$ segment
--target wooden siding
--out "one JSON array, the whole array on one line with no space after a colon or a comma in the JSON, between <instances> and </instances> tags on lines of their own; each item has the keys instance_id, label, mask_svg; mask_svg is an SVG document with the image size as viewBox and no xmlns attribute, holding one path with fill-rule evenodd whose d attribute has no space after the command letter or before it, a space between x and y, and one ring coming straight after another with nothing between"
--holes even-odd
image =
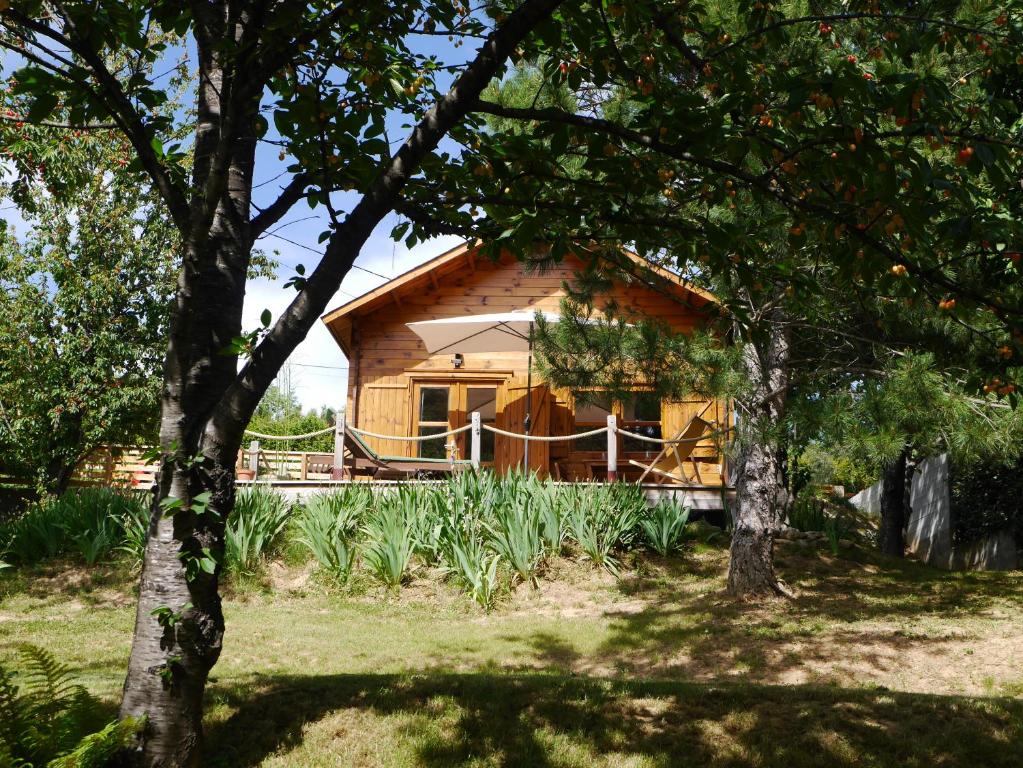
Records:
<instances>
[{"instance_id":1,"label":"wooden siding","mask_svg":"<svg viewBox=\"0 0 1023 768\"><path fill-rule=\"evenodd\" d=\"M358 422L359 428L381 434L410 436L411 432L411 384L410 379L400 376L378 376L362 385L360 396L361 417ZM407 441L385 440L374 438L365 438L366 442L373 450L382 455L401 456L415 456L415 445Z\"/></svg>"}]
</instances>

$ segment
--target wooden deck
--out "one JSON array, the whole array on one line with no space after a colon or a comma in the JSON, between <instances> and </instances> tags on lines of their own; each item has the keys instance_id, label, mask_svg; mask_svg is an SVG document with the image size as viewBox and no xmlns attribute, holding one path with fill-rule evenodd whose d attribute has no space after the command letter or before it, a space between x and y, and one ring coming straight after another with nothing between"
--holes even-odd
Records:
<instances>
[{"instance_id":1,"label":"wooden deck","mask_svg":"<svg viewBox=\"0 0 1023 768\"><path fill-rule=\"evenodd\" d=\"M695 510L724 510L726 502L730 504L734 498L734 489L730 487L671 484L644 483L642 486L648 502L652 506L662 498L675 497ZM339 481L261 480L257 481L239 480L237 486L267 485L276 489L291 500L301 499L311 494L337 487L361 482L370 486L373 490L383 492L389 489L410 482L405 480L357 481L343 480ZM414 482L428 484L440 484L441 480L420 480ZM566 482L552 481L556 484L579 484Z\"/></svg>"}]
</instances>

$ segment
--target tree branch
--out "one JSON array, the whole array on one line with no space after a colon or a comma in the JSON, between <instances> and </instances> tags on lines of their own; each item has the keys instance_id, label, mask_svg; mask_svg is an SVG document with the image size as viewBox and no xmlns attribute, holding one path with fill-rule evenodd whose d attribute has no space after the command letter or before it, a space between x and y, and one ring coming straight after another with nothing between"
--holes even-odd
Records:
<instances>
[{"instance_id":1,"label":"tree branch","mask_svg":"<svg viewBox=\"0 0 1023 768\"><path fill-rule=\"evenodd\" d=\"M845 225L853 237L883 256L893 264L907 264L923 279L950 291L955 291L997 311L1023 317L1023 308L994 305L989 298L974 291L969 291L940 272L912 262L869 233L868 228L860 229L857 222L823 205L800 199L763 174L754 175L731 163L693 155L683 145L665 143L658 139L604 119L568 112L555 108L523 108L509 107L479 99L473 107L473 111L514 119L557 122L617 137L681 161L730 176L774 199L785 208L806 215L815 215L823 217L832 223Z\"/></svg>"},{"instance_id":2,"label":"tree branch","mask_svg":"<svg viewBox=\"0 0 1023 768\"><path fill-rule=\"evenodd\" d=\"M97 95L138 153L140 161L168 206L176 225L182 232L186 231L189 213L186 197L183 190L172 180L167 168L159 159L152 145L152 136L145 126L140 115L131 103L115 76L108 70L99 53L89 45L89 35L81 35L75 23L66 14L62 16L71 36L66 36L14 10L5 12L18 23L67 47L82 58L92 72L100 88Z\"/></svg>"},{"instance_id":3,"label":"tree branch","mask_svg":"<svg viewBox=\"0 0 1023 768\"><path fill-rule=\"evenodd\" d=\"M255 241L262 234L285 216L292 206L305 196L305 190L309 183L309 177L304 173L295 176L282 190L277 198L271 204L250 220L249 225L249 237L250 243Z\"/></svg>"},{"instance_id":4,"label":"tree branch","mask_svg":"<svg viewBox=\"0 0 1023 768\"><path fill-rule=\"evenodd\" d=\"M69 130L79 130L83 131L102 130L119 130L119 125L112 123L107 124L99 123L93 123L73 124L59 121L45 120L30 121L23 116L15 115L11 116L0 113L0 121L15 123L21 123L41 127L48 127Z\"/></svg>"}]
</instances>

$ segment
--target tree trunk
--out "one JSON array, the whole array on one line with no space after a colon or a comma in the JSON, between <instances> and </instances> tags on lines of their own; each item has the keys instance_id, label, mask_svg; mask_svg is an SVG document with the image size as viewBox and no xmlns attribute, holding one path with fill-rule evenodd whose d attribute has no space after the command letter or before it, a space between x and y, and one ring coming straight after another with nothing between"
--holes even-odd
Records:
<instances>
[{"instance_id":1,"label":"tree trunk","mask_svg":"<svg viewBox=\"0 0 1023 768\"><path fill-rule=\"evenodd\" d=\"M787 500L779 449L789 380L790 339L782 311L774 308L765 320L766 339L750 339L744 348L744 366L754 389L744 407L737 444L735 509L728 576L728 590L732 595L742 598L786 594L778 580L773 567L773 542Z\"/></svg>"},{"instance_id":2,"label":"tree trunk","mask_svg":"<svg viewBox=\"0 0 1023 768\"><path fill-rule=\"evenodd\" d=\"M202 702L208 675L220 654L225 626L218 589L223 560L225 523L234 503L235 460L245 419L233 437L223 441L209 431L209 420L216 404L235 377L234 360L218 353L239 333L244 281L232 279L243 273L248 254L238 253L227 241L214 239L209 253L202 254L201 261L213 265L180 289L165 367L160 441L164 451L152 512L142 573L132 648L121 707L121 716L146 716L148 725L141 744L141 763L147 766L199 766L202 733Z\"/></svg>"},{"instance_id":3,"label":"tree trunk","mask_svg":"<svg viewBox=\"0 0 1023 768\"><path fill-rule=\"evenodd\" d=\"M906 491L908 450L904 449L896 460L889 463L884 467L880 502L881 520L879 535L879 546L882 553L899 558L904 557L904 529L906 521Z\"/></svg>"},{"instance_id":4,"label":"tree trunk","mask_svg":"<svg viewBox=\"0 0 1023 768\"><path fill-rule=\"evenodd\" d=\"M737 597L749 597L782 593L773 566L773 547L774 535L781 518L783 486L780 481L776 452L765 441L755 440L741 448L737 464L735 519L733 529L728 576L728 590Z\"/></svg>"}]
</instances>

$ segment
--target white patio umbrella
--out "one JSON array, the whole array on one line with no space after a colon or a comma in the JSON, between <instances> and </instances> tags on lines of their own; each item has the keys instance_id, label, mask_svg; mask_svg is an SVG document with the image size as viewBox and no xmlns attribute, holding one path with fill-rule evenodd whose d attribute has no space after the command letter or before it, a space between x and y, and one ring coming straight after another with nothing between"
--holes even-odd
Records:
<instances>
[{"instance_id":1,"label":"white patio umbrella","mask_svg":"<svg viewBox=\"0 0 1023 768\"><path fill-rule=\"evenodd\" d=\"M430 353L450 352L457 353L527 352L527 378L526 411L524 422L525 435L529 436L531 425L531 393L532 353L534 325L537 311L514 311L503 313L483 314L408 323L408 327L419 336ZM547 322L554 323L560 321L560 315L548 312L540 312ZM523 465L528 469L529 459L529 441L525 440Z\"/></svg>"}]
</instances>

